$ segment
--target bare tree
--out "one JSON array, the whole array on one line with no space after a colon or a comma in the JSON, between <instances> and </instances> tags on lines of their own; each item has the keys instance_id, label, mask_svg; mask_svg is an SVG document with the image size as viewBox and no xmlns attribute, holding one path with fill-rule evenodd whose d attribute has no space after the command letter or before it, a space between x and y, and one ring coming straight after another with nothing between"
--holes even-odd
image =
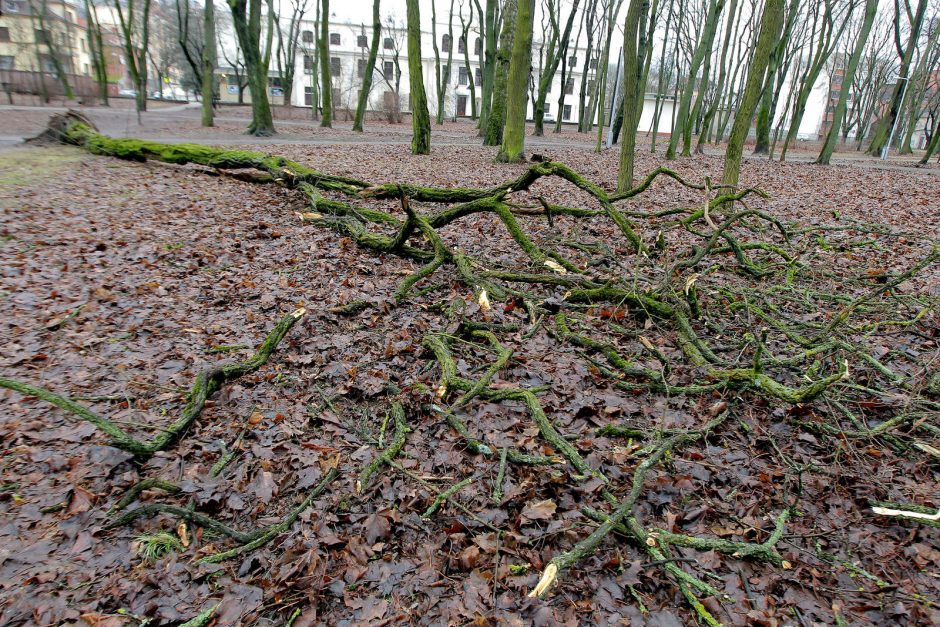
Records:
<instances>
[{"instance_id":1,"label":"bare tree","mask_svg":"<svg viewBox=\"0 0 940 627\"><path fill-rule=\"evenodd\" d=\"M118 15L126 64L136 90L136 108L139 122L141 112L146 111L147 95L147 57L149 44L151 0L112 0ZM140 13L136 12L136 8L140 8Z\"/></svg>"},{"instance_id":2,"label":"bare tree","mask_svg":"<svg viewBox=\"0 0 940 627\"><path fill-rule=\"evenodd\" d=\"M722 184L736 186L740 175L740 167L744 141L749 130L761 89L766 68L776 35L779 31L783 16L784 0L766 0L761 20L760 30L752 55L746 84L738 107L726 150Z\"/></svg>"},{"instance_id":3,"label":"bare tree","mask_svg":"<svg viewBox=\"0 0 940 627\"><path fill-rule=\"evenodd\" d=\"M372 87L381 34L380 0L373 0L373 23L371 44L367 61L363 74L362 80L353 128L354 131L362 132L365 113Z\"/></svg>"},{"instance_id":4,"label":"bare tree","mask_svg":"<svg viewBox=\"0 0 940 627\"><path fill-rule=\"evenodd\" d=\"M281 16L275 15L275 26L277 34L277 49L275 54L278 72L281 81L283 92L283 102L285 106L291 106L297 57L300 46L302 20L308 8L308 0L290 0L290 19L286 24L282 24Z\"/></svg>"}]
</instances>

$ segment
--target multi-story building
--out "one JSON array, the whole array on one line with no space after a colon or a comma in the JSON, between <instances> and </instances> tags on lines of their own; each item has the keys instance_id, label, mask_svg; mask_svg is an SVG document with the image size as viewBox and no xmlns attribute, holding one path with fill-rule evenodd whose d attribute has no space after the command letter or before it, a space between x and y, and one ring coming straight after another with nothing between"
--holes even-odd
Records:
<instances>
[{"instance_id":1,"label":"multi-story building","mask_svg":"<svg viewBox=\"0 0 940 627\"><path fill-rule=\"evenodd\" d=\"M470 32L466 42L456 27L452 41L446 24L437 27L438 45L443 82L446 86L443 102L445 118L469 117L474 108L471 102L471 80L478 112L482 85L483 41L477 32ZM340 119L354 115L367 64L372 34L371 24L336 22L329 25L329 58L334 109ZM367 110L395 120L401 113L410 111L410 82L408 69L407 34L404 26L387 20L383 27ZM319 89L319 72L316 45L318 27L313 20L304 20L301 25L299 48L290 105L312 107L313 93ZM567 98L561 112L562 121L576 123L580 114L578 97L584 65L585 48L569 49L565 72L565 86L561 84L562 69L560 65L548 92L545 121L555 121L560 93L563 87ZM423 79L432 117L436 115L438 99L432 33L424 30L421 37ZM225 80L221 94L224 101L237 101L239 92L232 68L219 68ZM275 72L269 76L269 96L276 105L283 94ZM588 91L593 91L597 62L594 58L589 64ZM533 72L537 78L539 70L538 51L541 43L533 42ZM453 46L450 72L446 69L448 52ZM530 98L527 116L532 119L532 103ZM242 99L247 103L251 99L246 89Z\"/></svg>"},{"instance_id":2,"label":"multi-story building","mask_svg":"<svg viewBox=\"0 0 940 627\"><path fill-rule=\"evenodd\" d=\"M471 80L478 112L482 85L483 40L477 32L470 31L466 40L456 31L452 41L446 25L438 25L437 32L442 78L445 88L443 103L445 118L468 117L474 108L471 102ZM342 115L343 111L355 112L367 62L372 33L369 25L347 22L330 24L330 70L332 78L334 108ZM391 118L410 109L410 86L407 51L407 34L403 25L384 24L367 108ZM567 96L561 115L563 122L577 122L580 112L578 94L580 87L585 49L570 49L565 70L565 86L561 85L561 66L553 78L546 102L546 121L555 121L557 101L563 87ZM293 105L311 106L316 50L316 29L313 22L304 22L301 31L301 48L295 78ZM432 117L436 114L438 104L433 35L430 31L422 31L421 40L423 78ZM597 63L595 59L589 64L588 91L592 91ZM533 73L539 71L538 52L541 43L536 40L533 44ZM527 117L531 118L533 102L529 99ZM449 73L447 67L447 55L452 49Z\"/></svg>"},{"instance_id":3,"label":"multi-story building","mask_svg":"<svg viewBox=\"0 0 940 627\"><path fill-rule=\"evenodd\" d=\"M45 0L42 4L43 10L38 10L27 0L0 0L0 79L7 91L31 91L35 93L61 94L59 77L60 71L67 77L74 92L79 95L93 92L90 51L87 29L76 5L64 0Z\"/></svg>"}]
</instances>

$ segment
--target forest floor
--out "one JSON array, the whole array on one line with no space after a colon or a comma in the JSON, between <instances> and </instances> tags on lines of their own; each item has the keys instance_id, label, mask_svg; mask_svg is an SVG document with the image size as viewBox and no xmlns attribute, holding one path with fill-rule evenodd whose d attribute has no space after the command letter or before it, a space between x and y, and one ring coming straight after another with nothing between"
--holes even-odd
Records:
<instances>
[{"instance_id":1,"label":"forest floor","mask_svg":"<svg viewBox=\"0 0 940 627\"><path fill-rule=\"evenodd\" d=\"M421 341L429 331L455 333L440 305L461 302L470 316L480 314L469 290L454 280L417 294L409 306L394 306L392 293L418 263L358 248L351 239L298 220L306 205L296 191L217 176L200 167L122 161L67 147L6 147L0 156L0 373L72 396L132 432L147 435L173 419L196 372L225 358L246 358L280 317L299 306L308 310L266 365L219 391L179 444L142 462L115 447L91 424L26 396L0 389L0 624L176 625L216 605L219 625L395 624L693 624L694 614L672 581L640 548L611 535L595 554L576 564L543 599L526 598L549 559L595 530L582 505L604 509L598 480L571 481L571 468L509 465L497 500L492 499L500 462L474 453L414 389L438 387L439 369ZM794 406L735 391L693 398L621 390L545 329L508 335L514 353L492 386L550 386L539 397L553 424L620 493L628 490L641 444L596 433L611 421L652 432L701 426L721 403L733 407L720 433L679 449L651 471L635 514L648 525L693 535L763 543L781 510L794 506L778 549L784 566L741 559L714 551L673 550L680 568L701 576L732 600L705 602L717 621L738 625L940 625L940 545L937 528L871 514L869 499L940 506L937 438L918 438L912 425L897 434L927 447L894 449L882 438L831 437L801 424L827 412L826 403ZM862 280L908 269L940 240L940 182L935 169L830 166L747 160L741 181L771 195L746 201L796 228L824 224L879 223L899 237L836 229L821 236L819 260L829 270L818 289L853 295ZM462 140L433 147L431 156L412 156L404 142L348 143L262 143L240 137L241 147L280 154L328 173L383 183L484 187L518 176L526 165L494 165L495 149L476 146L465 129L444 128ZM276 522L334 467L340 475L289 528L258 550L216 565L195 560L231 546L231 540L163 514L109 530L110 509L140 479L155 476L179 485L179 494L145 491L140 502L188 506L244 531ZM877 356L907 376L925 382L940 366L940 264L933 263L898 290L929 305L915 324L877 338ZM531 454L553 455L521 403L477 399L459 413L476 436L495 449L514 447ZM443 231L450 243L494 260L514 260L520 254L490 214L479 214ZM391 438L389 390L405 390L408 436L395 464L384 466L361 497L355 494L356 478ZM617 154L551 140L550 155L608 189L616 178ZM602 221L556 217L554 226L531 219L524 227L539 244L577 236L600 243L621 237ZM626 204L640 211L701 204L703 194L666 179ZM898 395L858 398L854 409L875 425L904 410L911 398ZM668 163L691 180L720 179L722 158L707 154ZM587 207L582 193L560 180L542 179L536 192L552 203ZM164 530L176 538L165 555L146 559L141 538ZM0 121L0 135L12 136L49 116L23 112ZM191 131L154 114L145 136L180 137ZM723 308L718 286L703 277L697 288L717 321ZM430 517L421 517L439 492L467 477L472 480ZM525 323L524 313L510 304L493 307L491 323ZM460 375L479 377L479 351L472 348L456 362ZM811 325L834 304L814 301L799 314ZM618 310L596 316L627 326L644 322ZM636 171L643 174L662 164L660 157L641 152ZM242 123L231 122L217 138L229 148ZM228 449L237 454L217 477L209 472ZM729 310L726 315L757 332L761 322ZM106 134L125 123L94 114ZM659 348L672 356L677 349L665 334ZM365 301L364 311L341 311L353 301Z\"/></svg>"}]
</instances>

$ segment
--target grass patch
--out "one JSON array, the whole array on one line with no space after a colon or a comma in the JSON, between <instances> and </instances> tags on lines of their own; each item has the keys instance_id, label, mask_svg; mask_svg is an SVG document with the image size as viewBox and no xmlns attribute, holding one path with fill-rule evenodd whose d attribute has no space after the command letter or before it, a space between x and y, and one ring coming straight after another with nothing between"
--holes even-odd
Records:
<instances>
[{"instance_id":1,"label":"grass patch","mask_svg":"<svg viewBox=\"0 0 940 627\"><path fill-rule=\"evenodd\" d=\"M85 156L79 149L67 146L55 147L30 147L20 148L7 152L0 152L0 186L27 186L59 175L59 170L62 165L81 161Z\"/></svg>"}]
</instances>

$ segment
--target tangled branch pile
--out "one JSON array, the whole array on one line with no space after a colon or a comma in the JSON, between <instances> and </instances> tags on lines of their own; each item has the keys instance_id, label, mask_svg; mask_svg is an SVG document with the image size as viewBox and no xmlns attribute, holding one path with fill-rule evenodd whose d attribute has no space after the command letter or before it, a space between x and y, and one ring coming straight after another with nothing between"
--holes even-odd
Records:
<instances>
[{"instance_id":1,"label":"tangled branch pile","mask_svg":"<svg viewBox=\"0 0 940 627\"><path fill-rule=\"evenodd\" d=\"M392 295L396 307L419 306L440 313L440 325L427 331L422 343L437 368L390 392L391 435L387 446L358 474L353 491L366 497L372 480L395 461L420 415L445 419L471 455L479 456L499 470L492 498L500 503L503 477L513 466L541 466L568 473L565 481L590 493L596 504L581 511L599 526L547 563L532 596L545 595L564 572L599 549L614 532L631 541L671 577L702 623L719 624L702 599L724 597L704 576L682 568L675 547L717 552L790 568L777 549L788 522L800 509L800 493L786 494L762 540L748 543L652 528L636 512L650 476L691 443L722 437L742 424L735 417L741 407L760 406L777 419L830 439L867 439L912 455L937 456L940 369L929 351L881 349L936 341L924 325L937 319L938 298L903 289L940 260L940 247L928 241L931 250L905 271L842 276L824 262L828 251L835 246L863 251L919 236L855 221L796 229L748 202L766 196L758 189L732 189L688 181L670 169L658 168L627 193L610 193L559 162L535 163L517 178L487 189L425 187L395 183L379 185L323 173L281 157L183 144L171 145L102 136L82 117L69 113L50 122L49 137L121 159L199 165L260 183L276 184L301 193L306 205L298 218L314 227L333 230L376 254L401 256L416 263ZM499 381L520 347L535 340L551 342L554 351L574 351L594 378L608 381L628 396L682 398L704 419L698 426L659 428L612 422L599 428L596 437L644 443L630 448L631 477L625 482L609 478L610 458L587 441L574 442L556 427L543 399L552 383ZM168 448L197 419L206 399L222 385L264 364L303 311L285 315L249 361L212 368L197 377L180 418L151 441L137 440L112 422L63 396L19 381L0 379L0 385L48 401L98 426L117 447L143 457ZM146 505L115 519L115 526L159 513L180 517L232 539L239 546L203 559L216 562L254 549L286 530L337 475L333 471L279 524L244 534L193 510L169 505ZM497 446L478 434L466 411L474 402L521 404L544 443L538 447ZM624 206L663 177L702 195L696 206L644 211ZM531 191L543 177L560 177L592 200L594 207L553 204ZM453 245L451 234L475 214L491 214L500 232L481 236L472 249ZM467 484L467 479L440 493L424 514L429 517ZM518 249L515 255L493 254L489 237L509 237ZM454 287L473 298L436 300L435 292ZM353 316L372 304L352 301L343 312Z\"/></svg>"}]
</instances>

